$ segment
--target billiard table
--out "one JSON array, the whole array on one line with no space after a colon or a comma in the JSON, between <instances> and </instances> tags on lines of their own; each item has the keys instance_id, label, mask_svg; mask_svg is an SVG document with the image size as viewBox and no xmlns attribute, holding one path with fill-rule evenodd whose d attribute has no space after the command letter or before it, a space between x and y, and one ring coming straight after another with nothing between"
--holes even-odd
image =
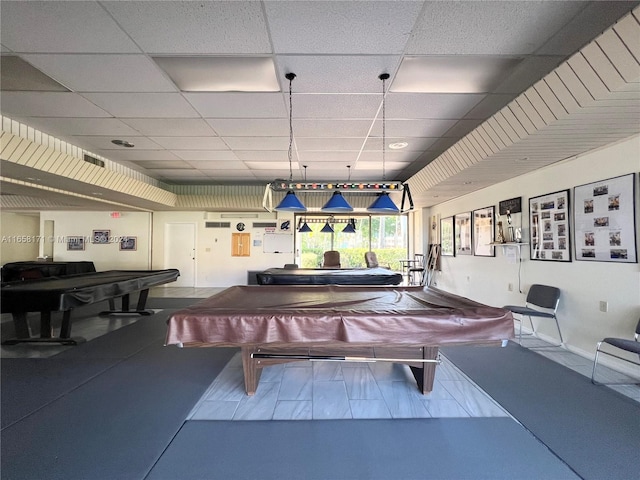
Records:
<instances>
[{"instance_id":1,"label":"billiard table","mask_svg":"<svg viewBox=\"0 0 640 480\"><path fill-rule=\"evenodd\" d=\"M409 365L423 394L432 391L439 346L464 344L503 345L514 336L513 316L508 310L489 306L430 287L388 286L297 285L293 286L266 285L262 286L234 286L196 304L172 313L169 320L165 344L189 347L241 347L245 388L248 395L256 393L262 368L276 364L297 361L389 361Z\"/></svg>"}]
</instances>

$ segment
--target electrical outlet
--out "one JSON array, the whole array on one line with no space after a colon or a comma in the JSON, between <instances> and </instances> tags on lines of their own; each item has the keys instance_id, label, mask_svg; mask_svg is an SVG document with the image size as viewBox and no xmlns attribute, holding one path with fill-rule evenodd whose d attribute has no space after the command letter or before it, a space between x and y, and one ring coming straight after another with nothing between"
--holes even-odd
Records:
<instances>
[{"instance_id":1,"label":"electrical outlet","mask_svg":"<svg viewBox=\"0 0 640 480\"><path fill-rule=\"evenodd\" d=\"M608 302L606 301L600 301L599 304L599 310L602 312L608 312Z\"/></svg>"},{"instance_id":2,"label":"electrical outlet","mask_svg":"<svg viewBox=\"0 0 640 480\"><path fill-rule=\"evenodd\" d=\"M513 291L513 285L512 283L508 283L508 291L511 292Z\"/></svg>"}]
</instances>

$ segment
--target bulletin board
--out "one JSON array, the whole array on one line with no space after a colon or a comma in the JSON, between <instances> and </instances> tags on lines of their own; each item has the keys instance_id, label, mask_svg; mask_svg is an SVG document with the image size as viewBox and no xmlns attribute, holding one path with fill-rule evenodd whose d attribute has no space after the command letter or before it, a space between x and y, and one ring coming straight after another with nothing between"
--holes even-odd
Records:
<instances>
[{"instance_id":1,"label":"bulletin board","mask_svg":"<svg viewBox=\"0 0 640 480\"><path fill-rule=\"evenodd\" d=\"M263 253L292 253L294 241L293 234L269 233L265 233L263 239Z\"/></svg>"}]
</instances>

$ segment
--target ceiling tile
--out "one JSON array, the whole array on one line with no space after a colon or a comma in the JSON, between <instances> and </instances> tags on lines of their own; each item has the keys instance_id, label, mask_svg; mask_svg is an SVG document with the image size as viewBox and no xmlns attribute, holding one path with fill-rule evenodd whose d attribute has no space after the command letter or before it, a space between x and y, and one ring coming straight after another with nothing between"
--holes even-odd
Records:
<instances>
[{"instance_id":1,"label":"ceiling tile","mask_svg":"<svg viewBox=\"0 0 640 480\"><path fill-rule=\"evenodd\" d=\"M136 163L137 165L146 169L189 169L193 167L182 160L171 160L167 161L155 160L151 160L149 161L137 161Z\"/></svg>"},{"instance_id":2,"label":"ceiling tile","mask_svg":"<svg viewBox=\"0 0 640 480\"><path fill-rule=\"evenodd\" d=\"M203 119L178 119L174 118L170 119L158 118L130 118L123 121L141 134L149 136L212 136L216 134L209 125Z\"/></svg>"},{"instance_id":3,"label":"ceiling tile","mask_svg":"<svg viewBox=\"0 0 640 480\"><path fill-rule=\"evenodd\" d=\"M492 116L516 97L514 94L490 94L485 97L468 112L464 117L468 119L477 119L482 120Z\"/></svg>"},{"instance_id":4,"label":"ceiling tile","mask_svg":"<svg viewBox=\"0 0 640 480\"><path fill-rule=\"evenodd\" d=\"M298 118L340 118L363 119L373 119L381 102L381 95L334 94L320 94L316 95L312 94L299 94L293 96L293 106L294 128Z\"/></svg>"},{"instance_id":5,"label":"ceiling tile","mask_svg":"<svg viewBox=\"0 0 640 480\"><path fill-rule=\"evenodd\" d=\"M333 151L346 150L357 151L362 147L364 139L360 138L312 138L296 136L295 141L298 151L310 150L308 151L318 150Z\"/></svg>"},{"instance_id":6,"label":"ceiling tile","mask_svg":"<svg viewBox=\"0 0 640 480\"><path fill-rule=\"evenodd\" d=\"M168 137L152 136L150 139L165 148L171 150L228 150L228 146L218 137L208 136L210 137L184 137Z\"/></svg>"},{"instance_id":7,"label":"ceiling tile","mask_svg":"<svg viewBox=\"0 0 640 480\"><path fill-rule=\"evenodd\" d=\"M276 93L242 93L185 93L184 96L203 117L216 118L224 117L229 118L288 118L287 107L286 109L282 94Z\"/></svg>"},{"instance_id":8,"label":"ceiling tile","mask_svg":"<svg viewBox=\"0 0 640 480\"><path fill-rule=\"evenodd\" d=\"M393 72L397 69L401 56L369 55L282 55L277 57L277 61L279 76L284 89L288 92L288 81L285 77L285 73L292 72L298 76L292 81L292 92L297 93L382 93L382 83L378 76L382 73Z\"/></svg>"},{"instance_id":9,"label":"ceiling tile","mask_svg":"<svg viewBox=\"0 0 640 480\"><path fill-rule=\"evenodd\" d=\"M423 137L439 137L452 127L456 123L456 119L423 119L401 120L387 118L385 124L386 136L390 138ZM378 119L375 123L369 136L382 137L382 122Z\"/></svg>"},{"instance_id":10,"label":"ceiling tile","mask_svg":"<svg viewBox=\"0 0 640 480\"><path fill-rule=\"evenodd\" d=\"M272 169L277 170L284 170L289 168L289 162L271 162L267 161L261 162L248 161L244 163L251 169L258 170L268 170ZM299 166L297 162L292 162L292 168L295 170L299 169Z\"/></svg>"},{"instance_id":11,"label":"ceiling tile","mask_svg":"<svg viewBox=\"0 0 640 480\"><path fill-rule=\"evenodd\" d=\"M35 52L39 53L50 52L79 53L85 52L132 53L140 53L139 49L104 9L96 2L69 2L55 1L33 2L12 2L2 1L1 29L2 43L15 52Z\"/></svg>"},{"instance_id":12,"label":"ceiling tile","mask_svg":"<svg viewBox=\"0 0 640 480\"><path fill-rule=\"evenodd\" d=\"M376 161L365 161L359 160L354 169L357 171L365 170L372 171L378 171L380 176L382 173L382 166L380 162ZM385 171L387 172L401 170L407 167L411 162L402 162L386 161L385 164Z\"/></svg>"},{"instance_id":13,"label":"ceiling tile","mask_svg":"<svg viewBox=\"0 0 640 480\"><path fill-rule=\"evenodd\" d=\"M82 95L97 105L103 108L114 116L128 118L193 118L198 117L197 113L179 93L87 93Z\"/></svg>"},{"instance_id":14,"label":"ceiling tile","mask_svg":"<svg viewBox=\"0 0 640 480\"><path fill-rule=\"evenodd\" d=\"M136 148L124 148L120 150L98 150L97 153L107 158L115 160L120 160L134 162L144 160L163 161L174 160L178 160L178 157L166 150L144 150Z\"/></svg>"},{"instance_id":15,"label":"ceiling tile","mask_svg":"<svg viewBox=\"0 0 640 480\"><path fill-rule=\"evenodd\" d=\"M212 118L206 120L209 124L219 136L230 136L234 137L251 136L289 136L289 123L288 119L234 119Z\"/></svg>"},{"instance_id":16,"label":"ceiling tile","mask_svg":"<svg viewBox=\"0 0 640 480\"><path fill-rule=\"evenodd\" d=\"M39 69L74 91L79 92L173 92L177 91L175 85L165 77L159 68L144 55L78 55L50 54L48 55L23 55L24 59Z\"/></svg>"},{"instance_id":17,"label":"ceiling tile","mask_svg":"<svg viewBox=\"0 0 640 480\"><path fill-rule=\"evenodd\" d=\"M81 96L74 93L52 92L2 92L2 114L9 115L27 117L110 117L109 113L100 108Z\"/></svg>"},{"instance_id":18,"label":"ceiling tile","mask_svg":"<svg viewBox=\"0 0 640 480\"><path fill-rule=\"evenodd\" d=\"M272 151L253 151L235 150L234 152L238 159L245 161L288 161L288 150ZM293 155L295 158L295 150Z\"/></svg>"},{"instance_id":19,"label":"ceiling tile","mask_svg":"<svg viewBox=\"0 0 640 480\"><path fill-rule=\"evenodd\" d=\"M223 139L226 144L233 150L288 150L289 142L289 137L224 137Z\"/></svg>"},{"instance_id":20,"label":"ceiling tile","mask_svg":"<svg viewBox=\"0 0 640 480\"><path fill-rule=\"evenodd\" d=\"M338 137L342 136L351 137L366 137L372 122L370 119L361 120L325 119L306 119L296 118L293 123L294 134L297 138L298 136L311 137Z\"/></svg>"},{"instance_id":21,"label":"ceiling tile","mask_svg":"<svg viewBox=\"0 0 640 480\"><path fill-rule=\"evenodd\" d=\"M201 170L206 169L219 168L223 168L228 169L233 167L229 166L235 166L233 168L242 169L246 169L245 163L238 160L234 158L235 159L221 160L214 159L210 160L190 160L186 162L192 167Z\"/></svg>"},{"instance_id":22,"label":"ceiling tile","mask_svg":"<svg viewBox=\"0 0 640 480\"><path fill-rule=\"evenodd\" d=\"M217 54L243 54L272 53L260 1L227 2L213 2L209 1L195 2L168 1L156 2L129 2L114 1L101 2L133 40L145 51L151 53L198 54L211 54L213 45Z\"/></svg>"},{"instance_id":23,"label":"ceiling tile","mask_svg":"<svg viewBox=\"0 0 640 480\"><path fill-rule=\"evenodd\" d=\"M354 165L359 155L358 151L347 152L347 151L322 152L310 151L304 151L302 152L298 152L299 162L302 164L307 164L311 162L342 162L346 165Z\"/></svg>"},{"instance_id":24,"label":"ceiling tile","mask_svg":"<svg viewBox=\"0 0 640 480\"><path fill-rule=\"evenodd\" d=\"M401 142L406 142L409 144L403 149L395 150L396 151L423 151L429 148L439 137L392 137L386 136L387 151L395 151L389 148L390 144ZM368 137L364 146L364 151L381 151L382 147L382 137Z\"/></svg>"},{"instance_id":25,"label":"ceiling tile","mask_svg":"<svg viewBox=\"0 0 640 480\"><path fill-rule=\"evenodd\" d=\"M442 1L440 2L425 2L425 6L408 44L406 53L410 55L418 54L471 55L489 54L494 55L531 54L543 45L549 37L557 32L563 25L569 21L586 5L582 2L543 2L521 1L499 2Z\"/></svg>"},{"instance_id":26,"label":"ceiling tile","mask_svg":"<svg viewBox=\"0 0 640 480\"><path fill-rule=\"evenodd\" d=\"M418 118L429 119L455 119L463 117L466 113L483 99L486 95L478 94L427 94L405 93L390 93L387 97L386 104L387 118L406 119Z\"/></svg>"},{"instance_id":27,"label":"ceiling tile","mask_svg":"<svg viewBox=\"0 0 640 480\"><path fill-rule=\"evenodd\" d=\"M111 142L115 139L113 136L77 136L76 139L80 142L93 145L95 148L105 150L133 150L133 149L116 145ZM119 136L117 139L129 142L134 144L135 148L142 150L153 150L156 149L161 151L162 147L156 143L145 137L139 136Z\"/></svg>"},{"instance_id":28,"label":"ceiling tile","mask_svg":"<svg viewBox=\"0 0 640 480\"><path fill-rule=\"evenodd\" d=\"M400 9L397 2L389 1L368 2L365 8L361 8L360 2L341 2L322 1L318 2L264 2L275 54L303 52L313 54L401 54L404 50L405 44L422 6L422 2L403 2Z\"/></svg>"},{"instance_id":29,"label":"ceiling tile","mask_svg":"<svg viewBox=\"0 0 640 480\"><path fill-rule=\"evenodd\" d=\"M423 152L402 150L393 151L387 150L385 153L385 163L388 164L391 162L406 163L414 160ZM363 151L358 160L358 165L362 162L375 162L378 166L378 168L382 169L382 151Z\"/></svg>"},{"instance_id":30,"label":"ceiling tile","mask_svg":"<svg viewBox=\"0 0 640 480\"><path fill-rule=\"evenodd\" d=\"M172 153L183 160L190 161L206 161L210 160L217 161L238 160L236 153L229 150L221 150L217 151L207 150L173 150Z\"/></svg>"}]
</instances>

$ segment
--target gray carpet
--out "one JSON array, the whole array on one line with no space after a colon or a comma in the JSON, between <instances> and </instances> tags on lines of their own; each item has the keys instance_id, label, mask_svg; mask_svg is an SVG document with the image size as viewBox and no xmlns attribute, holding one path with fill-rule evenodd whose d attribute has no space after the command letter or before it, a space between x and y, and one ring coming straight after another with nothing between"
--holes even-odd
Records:
<instances>
[{"instance_id":1,"label":"gray carpet","mask_svg":"<svg viewBox=\"0 0 640 480\"><path fill-rule=\"evenodd\" d=\"M2 387L1 478L27 480L79 479L86 480L143 479L179 429L189 412L224 366L235 353L237 349L181 349L163 346L166 316L165 312L141 319L135 323L49 358L35 359L2 359Z\"/></svg>"},{"instance_id":2,"label":"gray carpet","mask_svg":"<svg viewBox=\"0 0 640 480\"><path fill-rule=\"evenodd\" d=\"M150 473L148 480L236 479L291 480L409 480L413 479L462 480L503 480L579 479L574 473L517 423L508 418L458 419L331 420L319 421L252 421L246 422L188 421Z\"/></svg>"},{"instance_id":3,"label":"gray carpet","mask_svg":"<svg viewBox=\"0 0 640 480\"><path fill-rule=\"evenodd\" d=\"M640 451L640 404L608 388L591 384L590 379L529 350L511 342L506 348L458 347L442 348L443 354L507 410L512 415L585 479L602 480L628 480L640 478L638 463L638 455Z\"/></svg>"}]
</instances>

